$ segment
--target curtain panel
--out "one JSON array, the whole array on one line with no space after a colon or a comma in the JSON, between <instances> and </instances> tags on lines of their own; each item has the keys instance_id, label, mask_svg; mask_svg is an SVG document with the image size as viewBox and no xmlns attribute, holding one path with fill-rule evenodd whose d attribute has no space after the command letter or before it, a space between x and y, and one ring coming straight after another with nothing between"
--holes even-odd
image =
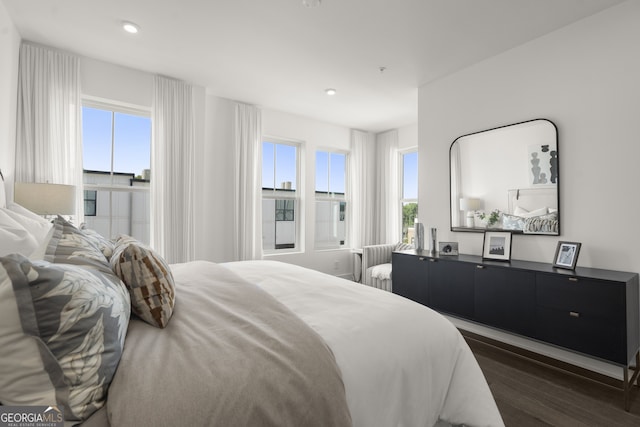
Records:
<instances>
[{"instance_id":1,"label":"curtain panel","mask_svg":"<svg viewBox=\"0 0 640 427\"><path fill-rule=\"evenodd\" d=\"M376 206L376 225L377 223L375 242L379 244L390 243L395 243L400 241L400 229L399 180L398 130L392 130L376 135L376 143L377 147L376 160L377 167Z\"/></svg>"},{"instance_id":2,"label":"curtain panel","mask_svg":"<svg viewBox=\"0 0 640 427\"><path fill-rule=\"evenodd\" d=\"M234 255L236 260L253 260L262 258L262 202L261 195L262 133L261 110L255 106L237 103L235 110L235 171L234 236Z\"/></svg>"},{"instance_id":3,"label":"curtain panel","mask_svg":"<svg viewBox=\"0 0 640 427\"><path fill-rule=\"evenodd\" d=\"M350 211L350 242L352 247L361 248L366 245L374 244L376 226L375 221L375 193L376 181L374 168L376 149L374 134L357 130L351 130L350 177L349 193L351 196Z\"/></svg>"},{"instance_id":4,"label":"curtain panel","mask_svg":"<svg viewBox=\"0 0 640 427\"><path fill-rule=\"evenodd\" d=\"M154 76L154 98L151 157L151 181L150 185L151 201L151 244L170 263L193 261L195 251L194 200L195 180L194 176L195 156L195 132L193 87L184 82L161 76Z\"/></svg>"},{"instance_id":5,"label":"curtain panel","mask_svg":"<svg viewBox=\"0 0 640 427\"><path fill-rule=\"evenodd\" d=\"M81 131L81 100L79 60L76 56L46 47L23 42L20 47L19 60L16 135L16 158L15 181L74 185L76 189L76 207L75 220L79 225L84 219L82 150Z\"/></svg>"}]
</instances>

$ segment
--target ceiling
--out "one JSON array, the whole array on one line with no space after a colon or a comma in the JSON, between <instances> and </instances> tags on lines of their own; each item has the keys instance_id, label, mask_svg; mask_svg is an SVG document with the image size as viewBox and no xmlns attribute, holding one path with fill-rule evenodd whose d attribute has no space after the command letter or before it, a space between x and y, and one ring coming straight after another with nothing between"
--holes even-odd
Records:
<instances>
[{"instance_id":1,"label":"ceiling","mask_svg":"<svg viewBox=\"0 0 640 427\"><path fill-rule=\"evenodd\" d=\"M56 47L86 56L150 72L171 76L206 87L207 93L344 126L376 132L417 122L418 87L439 78L617 4L623 0L323 0L318 8L306 8L300 0L108 0L2 0L23 39ZM121 27L122 20L134 21L141 29L137 35L126 34ZM323 92L327 88L336 88L337 94L329 97Z\"/></svg>"}]
</instances>

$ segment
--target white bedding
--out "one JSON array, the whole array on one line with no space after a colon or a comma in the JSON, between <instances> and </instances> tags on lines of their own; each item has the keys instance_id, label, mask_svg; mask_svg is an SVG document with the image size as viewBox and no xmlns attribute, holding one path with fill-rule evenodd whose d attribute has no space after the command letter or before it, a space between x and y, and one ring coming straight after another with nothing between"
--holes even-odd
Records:
<instances>
[{"instance_id":1,"label":"white bedding","mask_svg":"<svg viewBox=\"0 0 640 427\"><path fill-rule=\"evenodd\" d=\"M447 319L428 308L394 294L296 266L272 261L246 261L222 264L250 282L255 283L289 308L322 336L333 352L341 370L353 423L355 427L432 426L440 420L456 425L477 426L500 426L504 425L485 379L470 349L458 331Z\"/></svg>"}]
</instances>

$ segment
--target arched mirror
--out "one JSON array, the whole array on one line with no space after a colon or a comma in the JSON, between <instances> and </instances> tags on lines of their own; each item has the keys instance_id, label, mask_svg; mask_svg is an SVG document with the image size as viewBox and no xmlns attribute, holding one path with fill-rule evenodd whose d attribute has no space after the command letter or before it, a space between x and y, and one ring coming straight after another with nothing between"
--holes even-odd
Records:
<instances>
[{"instance_id":1,"label":"arched mirror","mask_svg":"<svg viewBox=\"0 0 640 427\"><path fill-rule=\"evenodd\" d=\"M454 140L450 149L451 231L483 232L487 229L511 231L515 233L556 235L560 234L559 187L559 169L557 128L550 120L536 119L462 136Z\"/></svg>"}]
</instances>

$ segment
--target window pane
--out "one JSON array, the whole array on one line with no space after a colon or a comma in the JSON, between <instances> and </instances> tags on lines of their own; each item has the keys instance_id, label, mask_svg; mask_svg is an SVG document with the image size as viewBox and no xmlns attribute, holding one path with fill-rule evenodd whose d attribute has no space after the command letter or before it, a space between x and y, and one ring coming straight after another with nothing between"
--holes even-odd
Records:
<instances>
[{"instance_id":1,"label":"window pane","mask_svg":"<svg viewBox=\"0 0 640 427\"><path fill-rule=\"evenodd\" d=\"M334 248L345 244L346 234L346 223L345 219L346 207L346 202L327 200L320 200L316 202L316 230L315 239L316 247L323 248Z\"/></svg>"},{"instance_id":2,"label":"window pane","mask_svg":"<svg viewBox=\"0 0 640 427\"><path fill-rule=\"evenodd\" d=\"M296 197L297 177L297 146L284 143L270 142L263 142L262 149L262 187L265 191L262 203L263 250L269 250L288 249L295 248L298 229L296 213L297 200L291 197ZM282 199L271 199L274 195Z\"/></svg>"},{"instance_id":3,"label":"window pane","mask_svg":"<svg viewBox=\"0 0 640 427\"><path fill-rule=\"evenodd\" d=\"M109 109L83 107L83 183L99 186L99 190L86 190L84 201L87 225L106 237L113 238L120 234L127 234L145 243L150 243L150 199L148 190L150 175L151 119L143 115L119 113ZM108 188L113 185L119 187L142 187L142 191L113 191Z\"/></svg>"},{"instance_id":4,"label":"window pane","mask_svg":"<svg viewBox=\"0 0 640 427\"><path fill-rule=\"evenodd\" d=\"M274 159L275 152L273 143L263 142L262 153L262 188L269 189L275 189L274 178L274 170L275 166Z\"/></svg>"},{"instance_id":5,"label":"window pane","mask_svg":"<svg viewBox=\"0 0 640 427\"><path fill-rule=\"evenodd\" d=\"M328 177L329 161L328 152L318 151L316 153L316 170L315 191L318 192L327 193L329 190L329 182Z\"/></svg>"},{"instance_id":6,"label":"window pane","mask_svg":"<svg viewBox=\"0 0 640 427\"><path fill-rule=\"evenodd\" d=\"M84 190L84 216L96 216L96 191Z\"/></svg>"},{"instance_id":7,"label":"window pane","mask_svg":"<svg viewBox=\"0 0 640 427\"><path fill-rule=\"evenodd\" d=\"M82 112L83 165L83 168L87 170L104 171L109 172L111 169L111 148L112 112L95 108L83 107Z\"/></svg>"},{"instance_id":8,"label":"window pane","mask_svg":"<svg viewBox=\"0 0 640 427\"><path fill-rule=\"evenodd\" d=\"M403 222L402 227L402 241L405 243L414 243L415 235L414 225L415 219L418 214L418 204L414 202L410 203L403 203L402 210L402 218Z\"/></svg>"},{"instance_id":9,"label":"window pane","mask_svg":"<svg viewBox=\"0 0 640 427\"><path fill-rule=\"evenodd\" d=\"M140 178L146 175L145 170L150 170L151 125L151 119L148 117L143 117L129 114L119 113L115 113L114 140L114 172L127 173L131 173Z\"/></svg>"},{"instance_id":10,"label":"window pane","mask_svg":"<svg viewBox=\"0 0 640 427\"><path fill-rule=\"evenodd\" d=\"M276 144L276 152L275 156L276 168L275 179L276 177L275 185L279 188L284 188L294 190L296 190L296 167L297 163L296 158L296 147L294 146L282 144Z\"/></svg>"},{"instance_id":11,"label":"window pane","mask_svg":"<svg viewBox=\"0 0 640 427\"><path fill-rule=\"evenodd\" d=\"M263 199L262 204L263 207L262 216L263 249L267 250L272 249L280 249L295 248L296 229L295 212L296 201L291 199L285 200Z\"/></svg>"},{"instance_id":12,"label":"window pane","mask_svg":"<svg viewBox=\"0 0 640 427\"><path fill-rule=\"evenodd\" d=\"M418 152L403 154L403 199L418 199Z\"/></svg>"},{"instance_id":13,"label":"window pane","mask_svg":"<svg viewBox=\"0 0 640 427\"><path fill-rule=\"evenodd\" d=\"M337 153L331 153L330 162L330 175L331 173L329 189L332 193L345 194L345 182L346 170L345 166L346 162L346 155Z\"/></svg>"},{"instance_id":14,"label":"window pane","mask_svg":"<svg viewBox=\"0 0 640 427\"><path fill-rule=\"evenodd\" d=\"M150 228L149 224L150 212L150 196L148 192L140 192L99 190L95 191L87 190L84 194L93 193L93 201L85 195L85 222L87 227L96 231L107 238L114 238L121 234L129 235L146 244L150 244ZM137 183L145 187L149 187L149 182ZM88 213L88 207L93 209L92 214ZM109 178L106 174L102 177Z\"/></svg>"}]
</instances>

